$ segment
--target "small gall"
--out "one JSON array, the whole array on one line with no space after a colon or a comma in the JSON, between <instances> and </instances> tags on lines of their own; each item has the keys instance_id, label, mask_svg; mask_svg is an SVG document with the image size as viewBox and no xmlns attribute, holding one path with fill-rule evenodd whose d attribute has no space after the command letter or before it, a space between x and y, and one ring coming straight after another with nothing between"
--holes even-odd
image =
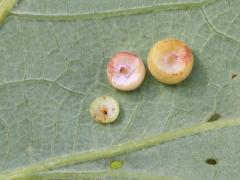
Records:
<instances>
[{"instance_id":1,"label":"small gall","mask_svg":"<svg viewBox=\"0 0 240 180\"><path fill-rule=\"evenodd\" d=\"M119 52L111 58L107 66L107 76L110 84L115 88L119 90L126 91L130 91L135 89L140 86L144 79L145 75L145 68L144 64L140 58L136 55L132 53L128 52Z\"/></svg>"},{"instance_id":2,"label":"small gall","mask_svg":"<svg viewBox=\"0 0 240 180\"><path fill-rule=\"evenodd\" d=\"M115 170L116 169L121 169L123 166L123 162L121 161L115 160L111 162L110 167L110 168Z\"/></svg>"},{"instance_id":3,"label":"small gall","mask_svg":"<svg viewBox=\"0 0 240 180\"><path fill-rule=\"evenodd\" d=\"M108 96L100 96L93 101L90 106L90 113L93 119L97 121L97 122L104 123L110 123L116 120L118 116L119 112L119 105L117 101L112 97Z\"/></svg>"},{"instance_id":4,"label":"small gall","mask_svg":"<svg viewBox=\"0 0 240 180\"><path fill-rule=\"evenodd\" d=\"M190 48L183 42L179 40L175 39L168 39L157 42L153 47L152 47L149 53L147 62L149 70L154 77L158 80L163 83L170 84L176 84L181 82L187 78L190 74L191 73L194 61L192 52Z\"/></svg>"}]
</instances>

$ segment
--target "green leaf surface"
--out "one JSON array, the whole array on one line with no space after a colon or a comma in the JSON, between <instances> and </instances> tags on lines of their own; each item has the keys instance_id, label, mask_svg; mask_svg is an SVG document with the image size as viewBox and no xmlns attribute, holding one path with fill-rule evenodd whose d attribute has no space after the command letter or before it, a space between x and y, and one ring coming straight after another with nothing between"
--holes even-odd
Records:
<instances>
[{"instance_id":1,"label":"green leaf surface","mask_svg":"<svg viewBox=\"0 0 240 180\"><path fill-rule=\"evenodd\" d=\"M19 0L0 28L0 179L111 179L208 180L240 180L240 165L240 126L240 81L239 77L240 67L240 21L239 16L240 1L236 0L101 0ZM161 84L148 73L142 86L134 92L121 92L114 89L109 85L106 75L106 62L118 51L132 51L139 55L145 62L150 48L156 41L169 37L177 38L186 42L193 50L195 61L193 72L189 78L181 84L173 86ZM89 107L91 101L101 95L111 95L119 101L121 108L120 116L114 124L103 125L95 122L90 118ZM0 0L0 22L15 3L11 0ZM112 162L121 162L120 168L111 168Z\"/></svg>"}]
</instances>

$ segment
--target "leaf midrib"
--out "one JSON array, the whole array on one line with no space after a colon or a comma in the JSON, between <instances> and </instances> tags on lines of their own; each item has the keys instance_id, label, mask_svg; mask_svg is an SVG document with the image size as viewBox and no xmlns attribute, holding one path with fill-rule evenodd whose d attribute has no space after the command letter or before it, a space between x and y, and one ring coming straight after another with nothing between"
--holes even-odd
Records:
<instances>
[{"instance_id":1,"label":"leaf midrib","mask_svg":"<svg viewBox=\"0 0 240 180\"><path fill-rule=\"evenodd\" d=\"M109 158L127 153L128 153L151 147L171 141L184 137L194 135L205 132L224 128L238 126L240 125L240 119L227 119L223 120L220 120L212 122L206 122L195 125L191 127L185 128L181 128L171 131L163 133L153 136L139 140L131 141L123 144L107 147L108 148L93 151L73 154L64 156L53 157L41 162L6 172L2 172L0 175L0 179L10 179L21 178L29 176L33 174L42 172L50 170L57 168L76 164L86 162L93 161L105 158Z\"/></svg>"}]
</instances>

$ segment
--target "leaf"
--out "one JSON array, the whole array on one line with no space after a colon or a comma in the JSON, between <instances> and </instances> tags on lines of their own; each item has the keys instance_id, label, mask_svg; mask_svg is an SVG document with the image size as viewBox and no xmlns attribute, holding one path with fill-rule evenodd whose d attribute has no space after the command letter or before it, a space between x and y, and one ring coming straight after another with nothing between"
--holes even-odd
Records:
<instances>
[{"instance_id":1,"label":"leaf","mask_svg":"<svg viewBox=\"0 0 240 180\"><path fill-rule=\"evenodd\" d=\"M240 65L238 58L240 54L239 11L240 3L236 0L191 0L171 1L135 0L126 1L110 0L95 1L73 0L20 0L0 29L0 179L98 179L182 179L186 180L221 179L240 179L238 171L240 167L239 160L240 142L239 137L240 113L239 109L240 101L239 91L240 83L239 77ZM147 54L152 45L159 40L168 37L174 37L185 41L193 50L195 61L193 72L187 80L176 86L165 85L158 82L148 73L144 83L138 90L131 92L120 92L112 88L107 81L105 67L110 57L119 51L125 50L135 52L146 61ZM93 99L101 95L110 95L118 99L121 106L120 116L117 122L109 125L98 124L91 119L89 112L89 105ZM116 170L110 168L113 161L123 162L122 168Z\"/></svg>"}]
</instances>

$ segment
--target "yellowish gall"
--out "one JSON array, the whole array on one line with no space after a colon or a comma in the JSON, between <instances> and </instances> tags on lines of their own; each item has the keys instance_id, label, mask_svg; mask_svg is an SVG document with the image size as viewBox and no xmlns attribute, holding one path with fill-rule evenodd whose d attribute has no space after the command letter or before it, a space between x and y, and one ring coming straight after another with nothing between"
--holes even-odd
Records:
<instances>
[{"instance_id":1,"label":"yellowish gall","mask_svg":"<svg viewBox=\"0 0 240 180\"><path fill-rule=\"evenodd\" d=\"M90 113L93 119L97 121L97 122L104 123L110 123L116 120L119 114L119 105L117 101L112 97L108 96L100 96L93 101L90 106Z\"/></svg>"},{"instance_id":2,"label":"yellowish gall","mask_svg":"<svg viewBox=\"0 0 240 180\"><path fill-rule=\"evenodd\" d=\"M167 39L159 41L155 44L154 45L151 49L148 56L147 63L149 70L154 77L158 80L163 83L170 84L177 84L181 82L186 79L189 75L191 73L194 61L193 55L191 49L183 42L179 40L175 39Z\"/></svg>"}]
</instances>

